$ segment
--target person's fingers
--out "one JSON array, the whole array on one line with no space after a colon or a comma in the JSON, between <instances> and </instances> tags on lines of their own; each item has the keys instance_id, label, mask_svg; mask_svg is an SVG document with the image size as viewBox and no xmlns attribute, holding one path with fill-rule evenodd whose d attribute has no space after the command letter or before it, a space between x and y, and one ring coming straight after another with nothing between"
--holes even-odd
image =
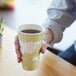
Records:
<instances>
[{"instance_id":1,"label":"person's fingers","mask_svg":"<svg viewBox=\"0 0 76 76\"><path fill-rule=\"evenodd\" d=\"M15 48L16 50L20 50L19 39L18 41L18 36L16 36L15 38L14 45L15 43Z\"/></svg>"},{"instance_id":2,"label":"person's fingers","mask_svg":"<svg viewBox=\"0 0 76 76\"><path fill-rule=\"evenodd\" d=\"M47 43L43 42L43 44L40 50L41 53L45 53L45 51L47 48Z\"/></svg>"},{"instance_id":3,"label":"person's fingers","mask_svg":"<svg viewBox=\"0 0 76 76\"><path fill-rule=\"evenodd\" d=\"M17 60L19 64L22 60L22 54L19 50L17 53Z\"/></svg>"},{"instance_id":4,"label":"person's fingers","mask_svg":"<svg viewBox=\"0 0 76 76\"><path fill-rule=\"evenodd\" d=\"M20 62L22 61L22 54L20 50L19 39L18 41L18 36L16 36L14 44L15 44L15 49L17 56L17 61Z\"/></svg>"}]
</instances>

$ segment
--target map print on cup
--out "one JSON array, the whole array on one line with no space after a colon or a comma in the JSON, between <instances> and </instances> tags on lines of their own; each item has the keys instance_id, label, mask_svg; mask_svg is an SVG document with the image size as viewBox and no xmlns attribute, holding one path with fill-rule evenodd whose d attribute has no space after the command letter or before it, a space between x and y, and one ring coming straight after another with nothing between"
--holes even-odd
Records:
<instances>
[{"instance_id":1,"label":"map print on cup","mask_svg":"<svg viewBox=\"0 0 76 76\"><path fill-rule=\"evenodd\" d=\"M31 42L20 42L22 48L21 48L23 56L24 54L25 53L30 54L34 53L37 46L41 44L41 40L40 42L35 42L29 41Z\"/></svg>"}]
</instances>

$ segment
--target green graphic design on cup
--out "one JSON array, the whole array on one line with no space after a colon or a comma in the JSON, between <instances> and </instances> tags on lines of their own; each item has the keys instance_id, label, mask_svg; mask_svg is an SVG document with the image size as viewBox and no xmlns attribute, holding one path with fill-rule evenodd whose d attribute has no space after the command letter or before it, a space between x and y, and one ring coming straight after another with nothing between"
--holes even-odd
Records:
<instances>
[{"instance_id":1,"label":"green graphic design on cup","mask_svg":"<svg viewBox=\"0 0 76 76\"><path fill-rule=\"evenodd\" d=\"M32 24L27 24L19 26L18 33L19 41L21 49L21 51L23 55L22 59L23 57L22 65L25 70L34 70L38 67L39 63L40 51L41 45L42 47L43 35L43 27L38 25Z\"/></svg>"}]
</instances>

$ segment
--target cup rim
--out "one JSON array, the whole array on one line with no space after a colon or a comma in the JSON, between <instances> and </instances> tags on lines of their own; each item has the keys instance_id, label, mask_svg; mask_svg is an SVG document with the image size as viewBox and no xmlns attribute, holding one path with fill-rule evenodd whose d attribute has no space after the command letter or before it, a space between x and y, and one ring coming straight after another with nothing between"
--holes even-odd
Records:
<instances>
[{"instance_id":1,"label":"cup rim","mask_svg":"<svg viewBox=\"0 0 76 76\"><path fill-rule=\"evenodd\" d=\"M44 33L44 27L40 25L34 24L22 24L24 25L20 25L18 28L18 33L24 34L27 35L25 34L30 35L38 35ZM43 31L39 30L42 32L34 33L27 33L21 32L20 28L23 26L25 26L26 25L30 25L34 26L32 25L40 27L42 30Z\"/></svg>"}]
</instances>

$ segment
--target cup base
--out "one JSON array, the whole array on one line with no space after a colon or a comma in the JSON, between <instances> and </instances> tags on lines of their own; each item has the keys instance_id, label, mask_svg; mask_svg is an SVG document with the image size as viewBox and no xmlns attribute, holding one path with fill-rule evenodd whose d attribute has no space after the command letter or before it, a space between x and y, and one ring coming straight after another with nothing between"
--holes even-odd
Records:
<instances>
[{"instance_id":1,"label":"cup base","mask_svg":"<svg viewBox=\"0 0 76 76\"><path fill-rule=\"evenodd\" d=\"M33 71L37 70L38 67L30 69L26 67L22 66L23 69L27 71Z\"/></svg>"}]
</instances>

